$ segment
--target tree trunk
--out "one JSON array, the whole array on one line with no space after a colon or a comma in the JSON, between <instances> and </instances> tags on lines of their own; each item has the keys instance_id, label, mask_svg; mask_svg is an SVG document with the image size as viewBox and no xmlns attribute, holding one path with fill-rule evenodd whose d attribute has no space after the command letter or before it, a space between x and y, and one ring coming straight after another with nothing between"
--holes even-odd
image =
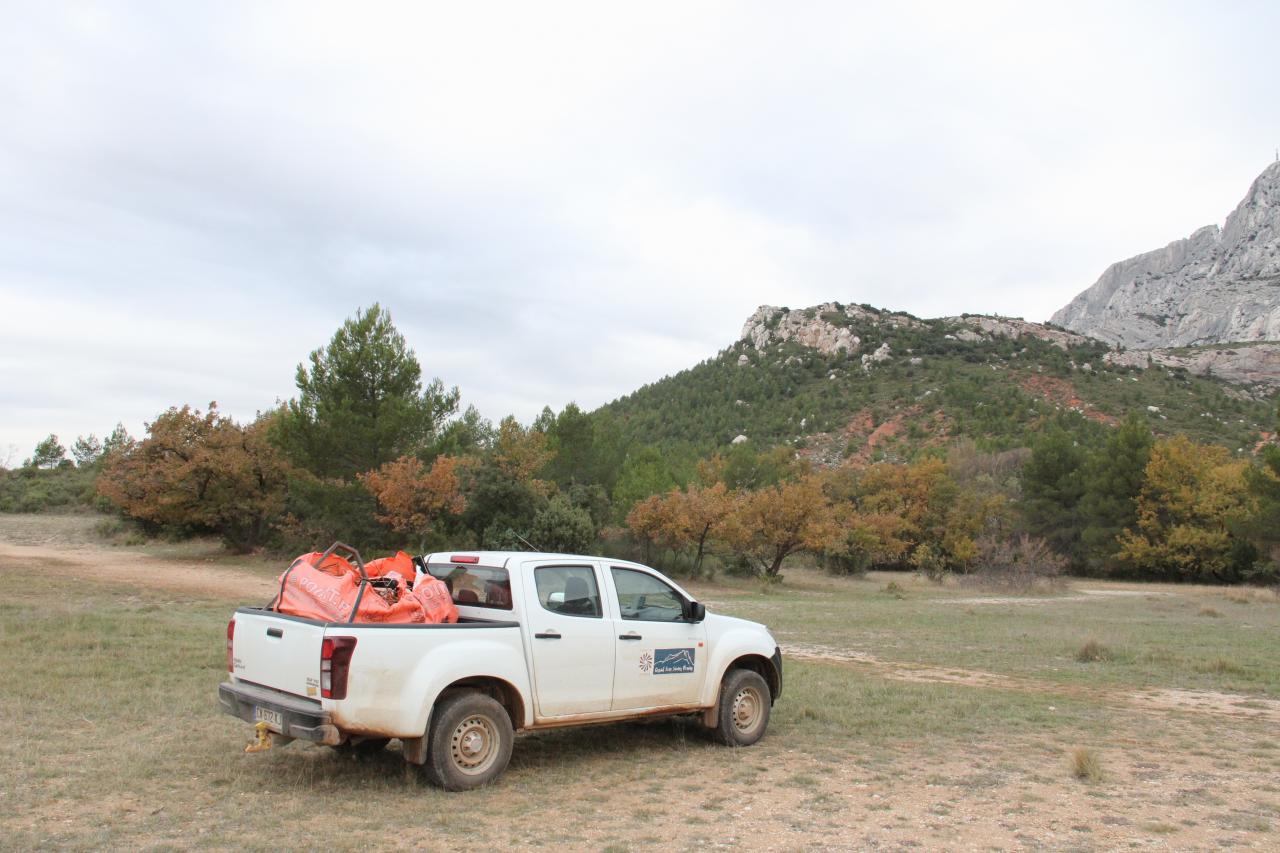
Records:
<instances>
[{"instance_id":1,"label":"tree trunk","mask_svg":"<svg viewBox=\"0 0 1280 853\"><path fill-rule=\"evenodd\" d=\"M700 574L704 555L705 542L710 531L711 525L707 525L704 529L698 541L695 565L697 573Z\"/></svg>"}]
</instances>

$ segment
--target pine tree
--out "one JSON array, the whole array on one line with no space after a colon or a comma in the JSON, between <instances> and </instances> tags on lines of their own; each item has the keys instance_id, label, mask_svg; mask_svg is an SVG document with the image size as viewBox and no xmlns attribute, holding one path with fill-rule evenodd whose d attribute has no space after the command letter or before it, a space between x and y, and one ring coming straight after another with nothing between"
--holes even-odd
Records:
<instances>
[{"instance_id":1,"label":"pine tree","mask_svg":"<svg viewBox=\"0 0 1280 853\"><path fill-rule=\"evenodd\" d=\"M376 304L345 321L326 347L311 352L308 364L299 364L296 379L299 396L283 406L272 433L281 447L295 460L318 476L345 478L374 469L398 457L422 452L447 418L456 413L459 395L457 388L446 390L438 378L423 387L421 365L393 324L389 313Z\"/></svg>"},{"instance_id":2,"label":"pine tree","mask_svg":"<svg viewBox=\"0 0 1280 853\"><path fill-rule=\"evenodd\" d=\"M1050 424L1032 446L1032 454L1022 472L1025 517L1030 532L1045 539L1059 553L1078 565L1082 560L1080 503L1085 491L1082 467L1085 460L1085 452L1059 424Z\"/></svg>"},{"instance_id":3,"label":"pine tree","mask_svg":"<svg viewBox=\"0 0 1280 853\"><path fill-rule=\"evenodd\" d=\"M1145 418L1139 412L1131 412L1098 452L1092 454L1085 466L1084 477L1085 491L1080 505L1083 528L1081 538L1088 567L1097 570L1113 570L1117 567L1113 558L1118 549L1117 536L1125 529L1134 525L1138 518L1137 499L1142 487L1153 443L1153 437Z\"/></svg>"}]
</instances>

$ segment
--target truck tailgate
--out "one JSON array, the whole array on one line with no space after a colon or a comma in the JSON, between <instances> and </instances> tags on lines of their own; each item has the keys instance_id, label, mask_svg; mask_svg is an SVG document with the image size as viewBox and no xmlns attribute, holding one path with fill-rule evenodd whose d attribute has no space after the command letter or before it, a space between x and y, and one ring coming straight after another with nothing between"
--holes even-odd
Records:
<instances>
[{"instance_id":1,"label":"truck tailgate","mask_svg":"<svg viewBox=\"0 0 1280 853\"><path fill-rule=\"evenodd\" d=\"M237 679L314 699L320 699L320 669L321 651L325 625L283 616L271 612L242 607L236 613L232 646L233 676Z\"/></svg>"}]
</instances>

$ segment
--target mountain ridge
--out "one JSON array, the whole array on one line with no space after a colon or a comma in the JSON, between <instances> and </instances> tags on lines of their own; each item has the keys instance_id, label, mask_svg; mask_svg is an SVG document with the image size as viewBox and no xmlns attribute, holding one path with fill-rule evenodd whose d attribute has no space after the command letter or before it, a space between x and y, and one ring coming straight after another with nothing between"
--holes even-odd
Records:
<instances>
[{"instance_id":1,"label":"mountain ridge","mask_svg":"<svg viewBox=\"0 0 1280 853\"><path fill-rule=\"evenodd\" d=\"M1051 316L1051 323L1127 349L1154 350L1210 344L1280 340L1280 160L1263 170L1222 226L1206 225L1185 238L1110 265L1095 283Z\"/></svg>"}]
</instances>

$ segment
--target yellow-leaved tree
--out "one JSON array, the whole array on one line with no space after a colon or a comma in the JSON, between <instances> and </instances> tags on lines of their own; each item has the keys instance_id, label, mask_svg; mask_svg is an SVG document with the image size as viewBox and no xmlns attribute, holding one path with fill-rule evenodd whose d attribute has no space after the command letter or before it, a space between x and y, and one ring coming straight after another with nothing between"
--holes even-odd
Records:
<instances>
[{"instance_id":1,"label":"yellow-leaved tree","mask_svg":"<svg viewBox=\"0 0 1280 853\"><path fill-rule=\"evenodd\" d=\"M1181 435L1156 442L1152 449L1139 498L1137 527L1120 533L1118 561L1150 578L1231 582L1240 580L1253 562L1254 551L1246 540L1232 532L1248 521L1255 502L1248 489L1246 478L1249 462L1233 459L1228 449L1214 445L1200 445Z\"/></svg>"}]
</instances>

